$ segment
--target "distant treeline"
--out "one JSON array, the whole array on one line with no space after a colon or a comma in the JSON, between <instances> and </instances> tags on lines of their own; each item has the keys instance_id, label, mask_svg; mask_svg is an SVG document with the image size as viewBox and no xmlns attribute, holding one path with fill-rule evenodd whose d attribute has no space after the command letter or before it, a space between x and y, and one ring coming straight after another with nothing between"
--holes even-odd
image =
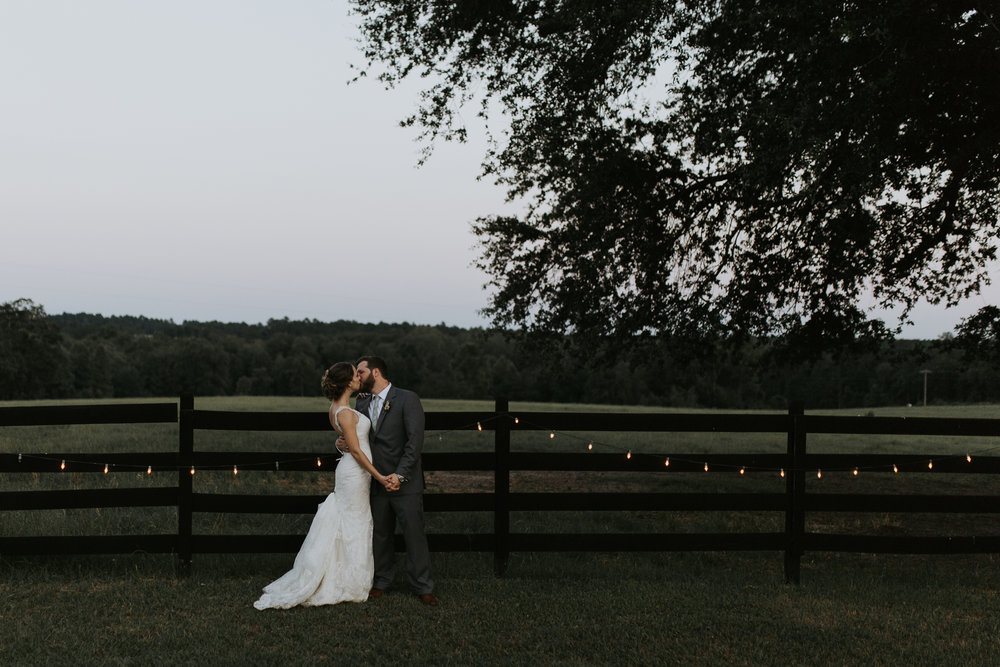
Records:
<instances>
[{"instance_id":1,"label":"distant treeline","mask_svg":"<svg viewBox=\"0 0 1000 667\"><path fill-rule=\"evenodd\" d=\"M891 340L851 352L808 358L787 356L770 342L753 342L712 352L667 340L589 350L570 342L541 348L494 332L437 325L271 320L264 324L165 321L140 317L108 317L84 314L46 315L41 307L25 300L4 305L0 333L0 399L95 398L193 395L320 395L319 378L330 363L375 353L387 359L391 380L429 398L491 399L500 395L516 401L577 402L713 408L786 408L790 400L801 398L810 409L923 403L924 370L929 370L928 399L932 404L1000 401L995 363L970 361L946 341Z\"/></svg>"}]
</instances>

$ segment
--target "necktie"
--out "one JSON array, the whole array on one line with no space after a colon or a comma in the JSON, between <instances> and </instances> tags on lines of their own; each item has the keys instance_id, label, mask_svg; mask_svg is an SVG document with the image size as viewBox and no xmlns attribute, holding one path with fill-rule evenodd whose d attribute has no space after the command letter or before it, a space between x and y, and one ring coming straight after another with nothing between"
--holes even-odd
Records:
<instances>
[{"instance_id":1,"label":"necktie","mask_svg":"<svg viewBox=\"0 0 1000 667\"><path fill-rule=\"evenodd\" d=\"M371 420L373 428L375 427L379 417L379 412L381 400L381 396L375 395L372 399Z\"/></svg>"}]
</instances>

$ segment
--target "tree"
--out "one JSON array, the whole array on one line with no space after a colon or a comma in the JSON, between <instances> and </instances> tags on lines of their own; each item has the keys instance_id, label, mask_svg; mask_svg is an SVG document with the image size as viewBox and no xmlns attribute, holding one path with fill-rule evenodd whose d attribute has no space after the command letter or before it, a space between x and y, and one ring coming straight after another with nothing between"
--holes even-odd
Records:
<instances>
[{"instance_id":1,"label":"tree","mask_svg":"<svg viewBox=\"0 0 1000 667\"><path fill-rule=\"evenodd\" d=\"M994 365L1000 363L1000 308L991 305L982 307L975 315L963 319L956 329L957 334L953 339L945 341L945 347L958 348L962 353L966 360L984 361Z\"/></svg>"},{"instance_id":2,"label":"tree","mask_svg":"<svg viewBox=\"0 0 1000 667\"><path fill-rule=\"evenodd\" d=\"M481 242L480 264L495 291L486 312L496 325L544 331L608 334L725 332L764 335L804 332L799 338L815 341L886 333L865 302L901 309L900 324L919 299L951 305L980 290L995 254L1000 212L1000 35L996 6L970 0L879 0L839 3L818 0L774 4L741 0L451 0L355 0L367 64L389 87L418 74L428 82L416 111L403 124L420 126L428 149L436 139L465 139L462 108L475 101L488 126L498 108L510 125L494 132L483 170L527 206L524 215L481 217L473 227Z\"/></svg>"},{"instance_id":3,"label":"tree","mask_svg":"<svg viewBox=\"0 0 1000 667\"><path fill-rule=\"evenodd\" d=\"M30 299L23 298L0 304L0 400L59 397L69 391L72 385L72 375L69 371L60 329L48 319L42 306L36 304Z\"/></svg>"}]
</instances>

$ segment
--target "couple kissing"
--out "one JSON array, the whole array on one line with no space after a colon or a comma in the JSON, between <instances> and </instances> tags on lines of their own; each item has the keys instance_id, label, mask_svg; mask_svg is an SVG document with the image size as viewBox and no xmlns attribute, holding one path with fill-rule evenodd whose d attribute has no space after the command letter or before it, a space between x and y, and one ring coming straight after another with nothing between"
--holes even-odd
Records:
<instances>
[{"instance_id":1,"label":"couple kissing","mask_svg":"<svg viewBox=\"0 0 1000 667\"><path fill-rule=\"evenodd\" d=\"M421 462L425 416L419 397L413 392L392 385L384 359L367 355L354 364L339 362L328 369L322 379L323 392L330 401L329 421L338 434L337 447L344 454L336 468L334 490L319 506L291 570L265 587L263 595L253 605L259 609L325 605L348 601L359 602L382 597L392 586L396 578L395 529L398 522L406 545L406 572L409 585L424 605L437 606L423 519L423 472ZM358 392L355 408L349 406L350 397Z\"/></svg>"}]
</instances>

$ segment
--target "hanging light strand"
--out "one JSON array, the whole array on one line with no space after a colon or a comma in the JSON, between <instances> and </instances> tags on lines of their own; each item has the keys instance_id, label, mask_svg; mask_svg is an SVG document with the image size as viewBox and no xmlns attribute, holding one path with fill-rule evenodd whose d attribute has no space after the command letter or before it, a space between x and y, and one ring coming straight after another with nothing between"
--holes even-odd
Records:
<instances>
[{"instance_id":1,"label":"hanging light strand","mask_svg":"<svg viewBox=\"0 0 1000 667\"><path fill-rule=\"evenodd\" d=\"M152 475L153 465L118 464L102 463L92 460L82 461L66 458L20 453L16 457L19 464L29 459L58 461L58 469L64 472L71 468L76 471L101 470L108 475L113 466L117 472L132 470L140 471L144 469L147 475ZM684 463L693 467L699 466L706 472L735 472L745 476L751 469L766 470L765 468L736 464L713 464L710 468L708 460L686 460L673 455L665 457L660 456L659 460L663 461L662 471L676 467L675 462ZM549 429L534 424L534 430L548 431L549 440L554 440L557 434L565 438L582 440L587 443L586 450L591 452L598 448L623 451L622 446L601 442L595 439ZM521 418L509 413L499 413L492 416L449 431L439 432L438 437L461 431L466 432L471 429L484 430L484 423L507 417L515 424L521 425ZM866 467L854 465L841 468L827 468L827 472L847 471L857 478L863 470L887 470L880 466ZM935 458L920 459L915 454L911 466L923 461L927 471L935 470ZM187 469L190 475L195 475L195 465L188 466L157 466L158 470L166 471ZM281 464L301 464L302 459L284 459L273 461L274 471L281 471ZM973 452L953 457L938 457L938 463L945 458L949 460L963 458L967 464L972 464ZM783 467L776 470L772 468L783 479L789 472L806 472L806 470ZM624 448L625 460L632 460L639 454L630 448ZM226 466L198 466L197 470L224 470ZM977 456L988 456L1000 448L992 447L985 451L977 452ZM266 462L243 463L252 468L262 469ZM893 474L900 474L900 462L894 462L890 469ZM315 457L315 467L322 467L322 457ZM239 474L238 465L234 464L232 468L234 477ZM818 479L822 479L823 470L815 469ZM646 459L647 465L652 462Z\"/></svg>"}]
</instances>

